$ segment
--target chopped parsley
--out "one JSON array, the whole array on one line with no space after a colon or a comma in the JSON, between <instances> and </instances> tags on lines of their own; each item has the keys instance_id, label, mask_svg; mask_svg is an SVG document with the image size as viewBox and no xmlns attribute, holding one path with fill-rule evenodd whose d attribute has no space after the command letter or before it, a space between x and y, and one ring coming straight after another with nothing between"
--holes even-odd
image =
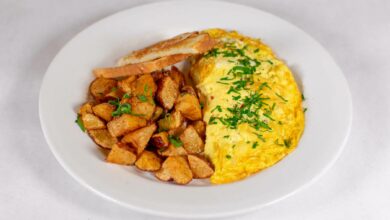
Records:
<instances>
[{"instance_id":1,"label":"chopped parsley","mask_svg":"<svg viewBox=\"0 0 390 220\"><path fill-rule=\"evenodd\" d=\"M81 115L78 115L76 121L75 119L75 123L77 123L80 128L84 133L86 129L85 128L83 123L81 119Z\"/></svg>"},{"instance_id":2,"label":"chopped parsley","mask_svg":"<svg viewBox=\"0 0 390 220\"><path fill-rule=\"evenodd\" d=\"M178 148L179 147L183 146L183 144L181 140L177 137L172 135L171 134L168 138L170 143L172 143L174 147Z\"/></svg>"},{"instance_id":3,"label":"chopped parsley","mask_svg":"<svg viewBox=\"0 0 390 220\"><path fill-rule=\"evenodd\" d=\"M258 142L254 142L252 145L252 149L256 149L258 145Z\"/></svg>"}]
</instances>

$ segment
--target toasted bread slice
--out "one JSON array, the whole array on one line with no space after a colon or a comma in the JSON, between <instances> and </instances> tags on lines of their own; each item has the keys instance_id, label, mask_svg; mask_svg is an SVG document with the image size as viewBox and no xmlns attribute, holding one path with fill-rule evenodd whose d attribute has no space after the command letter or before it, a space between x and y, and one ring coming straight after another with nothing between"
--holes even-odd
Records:
<instances>
[{"instance_id":1,"label":"toasted bread slice","mask_svg":"<svg viewBox=\"0 0 390 220\"><path fill-rule=\"evenodd\" d=\"M125 65L139 63L154 60L163 57L175 55L180 54L198 54L203 53L211 49L215 44L215 42L207 33L190 32L181 34L169 39L162 41L140 50L135 51L124 57L120 59L117 63L118 66L123 66Z\"/></svg>"},{"instance_id":2,"label":"toasted bread slice","mask_svg":"<svg viewBox=\"0 0 390 220\"><path fill-rule=\"evenodd\" d=\"M191 54L176 54L169 56L163 57L150 61L122 66L117 67L105 68L99 68L94 70L93 72L96 77L111 78L116 78L128 76L137 75L154 72L162 69L165 67L172 65L181 61L189 57Z\"/></svg>"}]
</instances>

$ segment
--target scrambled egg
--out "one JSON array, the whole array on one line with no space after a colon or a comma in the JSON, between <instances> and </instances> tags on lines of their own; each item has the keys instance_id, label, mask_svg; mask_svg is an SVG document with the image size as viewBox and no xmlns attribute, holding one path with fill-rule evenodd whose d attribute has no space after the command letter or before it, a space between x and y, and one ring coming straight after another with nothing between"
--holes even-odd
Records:
<instances>
[{"instance_id":1,"label":"scrambled egg","mask_svg":"<svg viewBox=\"0 0 390 220\"><path fill-rule=\"evenodd\" d=\"M215 166L215 172L211 178L211 182L217 184L230 182L242 179L252 174L271 166L279 161L295 149L304 129L304 112L302 108L302 96L292 74L288 67L274 55L271 49L259 40L243 36L234 31L230 32L219 29L210 29L205 31L218 41L217 46L206 54L192 60L191 76L205 98L204 109L204 120L207 124L206 132L205 153Z\"/></svg>"}]
</instances>

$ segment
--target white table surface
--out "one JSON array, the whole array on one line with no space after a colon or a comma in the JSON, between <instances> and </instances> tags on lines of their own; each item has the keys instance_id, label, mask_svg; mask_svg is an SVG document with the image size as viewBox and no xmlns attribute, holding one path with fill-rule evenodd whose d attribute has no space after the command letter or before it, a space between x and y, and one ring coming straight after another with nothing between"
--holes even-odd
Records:
<instances>
[{"instance_id":1,"label":"white table surface","mask_svg":"<svg viewBox=\"0 0 390 220\"><path fill-rule=\"evenodd\" d=\"M250 214L233 219L390 219L390 29L390 0L343 0L339 1L321 0L290 1L280 0L258 1L237 1L270 12L300 27L325 46L341 67L348 81L352 94L354 111L352 131L344 152L332 168L314 184L295 195L278 203ZM96 21L115 12L151 1L102 0L90 1L69 0L59 1L0 0L0 180L0 219L161 219L134 212L105 200L87 190L70 177L58 163L50 151L41 131L38 114L38 95L41 82L47 67L59 49L77 33Z\"/></svg>"}]
</instances>

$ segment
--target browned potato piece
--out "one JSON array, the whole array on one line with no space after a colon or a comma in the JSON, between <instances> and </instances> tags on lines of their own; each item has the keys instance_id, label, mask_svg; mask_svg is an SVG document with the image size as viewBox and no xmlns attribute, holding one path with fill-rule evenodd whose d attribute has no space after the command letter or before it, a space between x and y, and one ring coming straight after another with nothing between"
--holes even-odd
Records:
<instances>
[{"instance_id":1,"label":"browned potato piece","mask_svg":"<svg viewBox=\"0 0 390 220\"><path fill-rule=\"evenodd\" d=\"M154 153L150 151L143 151L136 162L135 161L135 166L141 170L148 171L156 171L160 169L161 167L161 159Z\"/></svg>"},{"instance_id":2,"label":"browned potato piece","mask_svg":"<svg viewBox=\"0 0 390 220\"><path fill-rule=\"evenodd\" d=\"M172 156L176 156L187 155L187 151L181 146L182 147L176 147L172 144L169 144L168 148L164 149L165 148L160 148L162 149L158 150L158 154L164 157Z\"/></svg>"},{"instance_id":3,"label":"browned potato piece","mask_svg":"<svg viewBox=\"0 0 390 220\"><path fill-rule=\"evenodd\" d=\"M164 118L163 118L158 121L158 125L160 129L161 130L166 131L170 130L175 129L181 126L184 120L184 119L180 112L176 111L171 112L173 113L167 114L166 114Z\"/></svg>"},{"instance_id":4,"label":"browned potato piece","mask_svg":"<svg viewBox=\"0 0 390 220\"><path fill-rule=\"evenodd\" d=\"M121 141L129 144L136 149L137 149L137 154L139 155L145 148L154 132L157 128L158 127L154 124L141 128L137 130L127 134L123 137Z\"/></svg>"},{"instance_id":5,"label":"browned potato piece","mask_svg":"<svg viewBox=\"0 0 390 220\"><path fill-rule=\"evenodd\" d=\"M147 120L151 119L155 110L155 105L153 99L152 101L152 97L143 96L142 98L138 97L134 97L130 98L130 102L132 109L132 113L146 119Z\"/></svg>"},{"instance_id":6,"label":"browned potato piece","mask_svg":"<svg viewBox=\"0 0 390 220\"><path fill-rule=\"evenodd\" d=\"M185 119L182 124L179 127L172 129L168 131L168 135L178 136L179 135L183 133L186 128L188 123L187 122Z\"/></svg>"},{"instance_id":7,"label":"browned potato piece","mask_svg":"<svg viewBox=\"0 0 390 220\"><path fill-rule=\"evenodd\" d=\"M79 115L82 115L88 113L93 113L92 106L93 105L89 102L85 103L80 107L80 108L78 112Z\"/></svg>"},{"instance_id":8,"label":"browned potato piece","mask_svg":"<svg viewBox=\"0 0 390 220\"><path fill-rule=\"evenodd\" d=\"M196 96L186 93L184 93L179 96L176 101L176 107L175 105L176 110L177 110L182 113L183 116L191 120L196 121L194 120L199 120L202 118L202 114L199 102Z\"/></svg>"},{"instance_id":9,"label":"browned potato piece","mask_svg":"<svg viewBox=\"0 0 390 220\"><path fill-rule=\"evenodd\" d=\"M118 142L117 144L114 144L106 159L108 161L106 162L114 163L122 165L133 165L136 160L136 154L133 152L134 150L125 144L123 143Z\"/></svg>"},{"instance_id":10,"label":"browned potato piece","mask_svg":"<svg viewBox=\"0 0 390 220\"><path fill-rule=\"evenodd\" d=\"M214 171L210 164L205 160L200 158L200 157L193 155L188 155L188 160L189 164L194 176L194 178L207 178L213 175Z\"/></svg>"},{"instance_id":11,"label":"browned potato piece","mask_svg":"<svg viewBox=\"0 0 390 220\"><path fill-rule=\"evenodd\" d=\"M173 66L171 67L171 71L169 71L169 75L175 82L179 87L180 88L184 86L184 78L183 74L177 67Z\"/></svg>"},{"instance_id":12,"label":"browned potato piece","mask_svg":"<svg viewBox=\"0 0 390 220\"><path fill-rule=\"evenodd\" d=\"M201 153L204 149L204 145L203 141L200 136L192 125L189 125L179 137L182 142L184 147L188 153Z\"/></svg>"},{"instance_id":13,"label":"browned potato piece","mask_svg":"<svg viewBox=\"0 0 390 220\"><path fill-rule=\"evenodd\" d=\"M117 143L118 141L116 137L111 136L107 129L98 129L94 130L89 130L88 133L89 135L95 143L101 147L108 149L111 149L113 145Z\"/></svg>"},{"instance_id":14,"label":"browned potato piece","mask_svg":"<svg viewBox=\"0 0 390 220\"><path fill-rule=\"evenodd\" d=\"M123 114L123 115L119 117L114 119L107 124L107 127L109 131L112 136L117 137L137 129L143 127L148 123L145 119L135 116L127 114Z\"/></svg>"},{"instance_id":15,"label":"browned potato piece","mask_svg":"<svg viewBox=\"0 0 390 220\"><path fill-rule=\"evenodd\" d=\"M92 96L96 99L100 101L104 99L106 94L110 92L117 85L117 81L113 79L100 78L96 78L91 84L89 89Z\"/></svg>"},{"instance_id":16,"label":"browned potato piece","mask_svg":"<svg viewBox=\"0 0 390 220\"><path fill-rule=\"evenodd\" d=\"M164 148L168 147L169 143L168 134L167 132L159 132L161 133L154 134L151 138L151 142L153 145L154 146L158 148Z\"/></svg>"},{"instance_id":17,"label":"browned potato piece","mask_svg":"<svg viewBox=\"0 0 390 220\"><path fill-rule=\"evenodd\" d=\"M95 129L101 129L106 127L104 122L101 119L94 115L89 113L88 113L81 115L81 119L85 128L88 130Z\"/></svg>"},{"instance_id":18,"label":"browned potato piece","mask_svg":"<svg viewBox=\"0 0 390 220\"><path fill-rule=\"evenodd\" d=\"M151 75L156 82L163 78L166 74L162 71L154 71L156 72L152 72Z\"/></svg>"},{"instance_id":19,"label":"browned potato piece","mask_svg":"<svg viewBox=\"0 0 390 220\"><path fill-rule=\"evenodd\" d=\"M107 103L100 103L102 104L95 105L92 109L95 115L105 120L106 121L110 121L112 118L112 113L115 109L115 106L112 105Z\"/></svg>"},{"instance_id":20,"label":"browned potato piece","mask_svg":"<svg viewBox=\"0 0 390 220\"><path fill-rule=\"evenodd\" d=\"M163 112L163 108L159 107L161 106L157 106L156 105L155 110L151 119L151 121L155 121L161 116Z\"/></svg>"},{"instance_id":21,"label":"browned potato piece","mask_svg":"<svg viewBox=\"0 0 390 220\"><path fill-rule=\"evenodd\" d=\"M205 137L205 134L206 126L204 121L198 120L199 121L194 121L192 124L192 125L200 136L203 137Z\"/></svg>"},{"instance_id":22,"label":"browned potato piece","mask_svg":"<svg viewBox=\"0 0 390 220\"><path fill-rule=\"evenodd\" d=\"M137 77L135 76L130 76L122 80L118 81L118 88L124 93L132 94L131 93L131 83L136 80Z\"/></svg>"},{"instance_id":23,"label":"browned potato piece","mask_svg":"<svg viewBox=\"0 0 390 220\"><path fill-rule=\"evenodd\" d=\"M167 158L162 165L161 169L159 171L155 172L155 176L159 179L164 181L168 181L173 179L174 182L178 184L185 184L189 183L192 179L193 177L191 169L190 169L187 161L184 157L180 156L173 156Z\"/></svg>"},{"instance_id":24,"label":"browned potato piece","mask_svg":"<svg viewBox=\"0 0 390 220\"><path fill-rule=\"evenodd\" d=\"M157 89L157 86L154 81L153 77L149 74L139 76L135 81L134 80L131 84L131 91L133 96L145 95L146 96L153 96L155 93Z\"/></svg>"},{"instance_id":25,"label":"browned potato piece","mask_svg":"<svg viewBox=\"0 0 390 220\"><path fill-rule=\"evenodd\" d=\"M105 100L110 100L115 99L113 100L117 99L121 99L123 95L123 92L116 87L113 87L113 88L110 92L105 95Z\"/></svg>"},{"instance_id":26,"label":"browned potato piece","mask_svg":"<svg viewBox=\"0 0 390 220\"><path fill-rule=\"evenodd\" d=\"M165 76L160 80L158 84L158 88L156 97L158 102L163 107L168 110L172 108L175 102L175 101L179 94L179 87L176 83L171 77L167 76Z\"/></svg>"},{"instance_id":27,"label":"browned potato piece","mask_svg":"<svg viewBox=\"0 0 390 220\"><path fill-rule=\"evenodd\" d=\"M196 94L195 90L192 86L188 85L185 85L181 90L182 93L186 93L196 96Z\"/></svg>"}]
</instances>

